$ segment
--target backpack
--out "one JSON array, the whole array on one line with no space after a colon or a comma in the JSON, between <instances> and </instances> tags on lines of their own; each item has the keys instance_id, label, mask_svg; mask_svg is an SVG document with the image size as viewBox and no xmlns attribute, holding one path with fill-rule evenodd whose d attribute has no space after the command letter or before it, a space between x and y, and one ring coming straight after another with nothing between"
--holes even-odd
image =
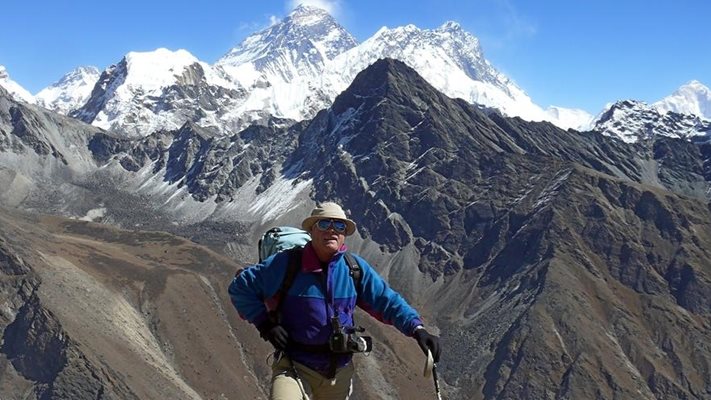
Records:
<instances>
[{"instance_id":1,"label":"backpack","mask_svg":"<svg viewBox=\"0 0 711 400\"><path fill-rule=\"evenodd\" d=\"M263 235L258 244L259 258L260 263L274 254L284 251L289 252L289 259L286 273L281 285L275 296L276 302L274 308L270 312L270 318L276 318L277 316L283 299L293 283L297 273L301 266L301 259L302 249L311 239L310 235L305 231L297 228L285 226L270 228ZM362 277L362 269L359 263L348 250L344 255L346 263L349 269L349 273L354 282L356 293L360 293Z\"/></svg>"},{"instance_id":2,"label":"backpack","mask_svg":"<svg viewBox=\"0 0 711 400\"><path fill-rule=\"evenodd\" d=\"M260 239L258 244L259 258L260 263L272 255L282 251L297 247L301 248L307 244L311 239L310 235L305 231L294 227L283 226L281 227L274 227L266 231Z\"/></svg>"}]
</instances>

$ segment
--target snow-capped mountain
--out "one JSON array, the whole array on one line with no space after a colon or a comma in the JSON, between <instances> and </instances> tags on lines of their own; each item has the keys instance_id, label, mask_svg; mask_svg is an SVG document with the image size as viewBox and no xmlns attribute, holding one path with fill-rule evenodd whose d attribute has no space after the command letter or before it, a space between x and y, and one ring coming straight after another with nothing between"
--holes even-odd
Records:
<instances>
[{"instance_id":1,"label":"snow-capped mountain","mask_svg":"<svg viewBox=\"0 0 711 400\"><path fill-rule=\"evenodd\" d=\"M434 30L420 29L413 25L389 29L384 27L360 45L339 56L327 67L326 78L332 86L328 88L329 94L335 96L348 86L359 72L377 60L383 58L393 58L404 62L415 70L436 88L450 97L463 99L469 102L496 108L507 115L520 116L528 120L542 120L547 118L545 112L533 102L523 91L504 75L496 70L484 57L477 38L462 29L460 25L453 22L449 22Z\"/></svg>"},{"instance_id":2,"label":"snow-capped mountain","mask_svg":"<svg viewBox=\"0 0 711 400\"><path fill-rule=\"evenodd\" d=\"M711 135L711 90L698 81L691 81L678 89L672 94L652 104L635 100L625 100L610 104L594 119L591 129L599 132L604 135L617 137L628 143L649 139L656 135L685 139Z\"/></svg>"},{"instance_id":3,"label":"snow-capped mountain","mask_svg":"<svg viewBox=\"0 0 711 400\"><path fill-rule=\"evenodd\" d=\"M711 90L699 81L693 80L677 89L673 94L653 104L655 108L662 112L672 111L678 113L696 115L711 121Z\"/></svg>"},{"instance_id":4,"label":"snow-capped mountain","mask_svg":"<svg viewBox=\"0 0 711 400\"><path fill-rule=\"evenodd\" d=\"M203 126L214 126L223 133L234 133L253 123L263 123L272 117L297 121L312 118L317 112L330 106L337 95L345 90L359 72L380 58L396 58L411 66L436 88L449 96L497 109L506 115L517 116L533 121L548 120L561 127L580 129L588 126L591 116L584 111L559 108L542 109L529 98L522 89L493 67L483 56L478 39L453 22L449 22L434 30L423 30L411 25L393 29L383 28L359 46L355 39L323 9L301 5L280 22L250 36L211 66L198 60L185 50L173 52L163 49L145 53L130 53L120 62L103 72L91 95L82 108L70 114L97 126L135 136L145 136L159 129L176 129L189 120Z\"/></svg>"},{"instance_id":5,"label":"snow-capped mountain","mask_svg":"<svg viewBox=\"0 0 711 400\"><path fill-rule=\"evenodd\" d=\"M72 111L84 105L90 96L93 88L100 76L100 72L95 66L88 66L84 67L80 67L65 75L58 81L37 93L35 97L37 104L56 112L67 115Z\"/></svg>"},{"instance_id":6,"label":"snow-capped mountain","mask_svg":"<svg viewBox=\"0 0 711 400\"><path fill-rule=\"evenodd\" d=\"M595 117L586 111L579 109L575 109L553 106L549 106L545 111L548 117L544 119L551 122L557 126L564 129L574 129L580 131L586 131L590 129Z\"/></svg>"},{"instance_id":7,"label":"snow-capped mountain","mask_svg":"<svg viewBox=\"0 0 711 400\"><path fill-rule=\"evenodd\" d=\"M324 10L315 7L300 5L283 20L248 37L239 45L231 50L215 64L223 67L228 74L249 88L260 74L269 79L279 79L286 82L320 73L327 62L343 52L357 45L356 40Z\"/></svg>"},{"instance_id":8,"label":"snow-capped mountain","mask_svg":"<svg viewBox=\"0 0 711 400\"><path fill-rule=\"evenodd\" d=\"M202 126L214 126L224 133L237 132L251 123L262 122L272 117L301 120L311 117L318 111L328 106L332 100L321 93L319 80L325 64L338 54L356 45L355 39L326 12L315 7L299 6L282 21L245 39L240 45L231 50L213 66L200 61L183 49L175 52L164 49L143 53L129 53L122 61L105 71L87 103L73 115L102 128L118 131L131 136L145 136L160 129L175 129L190 121ZM190 68L201 71L191 79L185 80L179 77Z\"/></svg>"},{"instance_id":9,"label":"snow-capped mountain","mask_svg":"<svg viewBox=\"0 0 711 400\"><path fill-rule=\"evenodd\" d=\"M239 46L233 49L216 64L221 67L251 92L242 112L268 107L272 115L298 120L312 117L316 111L328 107L339 93L346 89L358 73L378 59L391 58L401 60L415 69L436 88L449 96L495 108L506 114L536 121L549 120L564 128L579 128L589 126L592 116L584 111L563 109L544 110L533 102L517 85L493 67L484 57L477 38L465 31L456 22L447 22L435 30L420 29L412 25L392 29L382 28L362 44L357 45L355 39L326 12L318 8L300 6L281 22L248 38Z\"/></svg>"},{"instance_id":10,"label":"snow-capped mountain","mask_svg":"<svg viewBox=\"0 0 711 400\"><path fill-rule=\"evenodd\" d=\"M656 135L685 139L697 136L707 135L711 133L711 122L696 115L678 113L673 111L662 111L654 105L650 105L644 102L631 100L617 102L609 107L595 122L593 129L607 136L617 137L628 143L633 143L643 140L651 139Z\"/></svg>"},{"instance_id":11,"label":"snow-capped mountain","mask_svg":"<svg viewBox=\"0 0 711 400\"><path fill-rule=\"evenodd\" d=\"M103 72L85 105L70 115L99 127L124 133L129 136L144 136L161 129L177 129L187 121L195 122L203 126L218 126L222 129L229 129L233 121L221 118L236 106L245 98L241 90L222 73L196 58L186 50L172 51L163 48L150 52L130 52L120 61Z\"/></svg>"},{"instance_id":12,"label":"snow-capped mountain","mask_svg":"<svg viewBox=\"0 0 711 400\"><path fill-rule=\"evenodd\" d=\"M20 85L11 79L5 67L0 64L0 85L8 91L15 99L29 103L34 104L35 100L31 93L25 89Z\"/></svg>"},{"instance_id":13,"label":"snow-capped mountain","mask_svg":"<svg viewBox=\"0 0 711 400\"><path fill-rule=\"evenodd\" d=\"M299 120L313 116L317 111L328 106L335 96L326 98L321 92L320 78L325 67L336 56L357 45L356 40L323 9L302 5L293 10L284 20L246 38L241 44L231 50L215 64L249 92L248 99L238 112L249 114L265 111L274 116Z\"/></svg>"}]
</instances>

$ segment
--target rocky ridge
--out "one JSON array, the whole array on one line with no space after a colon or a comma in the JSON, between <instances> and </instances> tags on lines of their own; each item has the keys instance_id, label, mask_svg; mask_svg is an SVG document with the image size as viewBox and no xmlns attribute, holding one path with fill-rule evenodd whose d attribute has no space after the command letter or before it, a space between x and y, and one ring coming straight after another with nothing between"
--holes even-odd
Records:
<instances>
[{"instance_id":1,"label":"rocky ridge","mask_svg":"<svg viewBox=\"0 0 711 400\"><path fill-rule=\"evenodd\" d=\"M617 102L610 107L595 121L593 129L605 135L620 138L624 141L630 143L649 140L658 136L662 136L699 141L708 140L711 133L711 121L694 114L685 114L672 111L664 111L655 105L649 105L643 102L627 100Z\"/></svg>"},{"instance_id":2,"label":"rocky ridge","mask_svg":"<svg viewBox=\"0 0 711 400\"><path fill-rule=\"evenodd\" d=\"M432 252L432 261L420 260L422 270L438 264L437 274L477 265L475 253L481 249L480 233L473 235L466 229L476 225L478 212L496 220L497 210L510 210L520 199L521 193L542 191L547 183L555 180L554 166L572 163L623 179L675 190L685 186L684 193L706 198L709 189L708 174L702 167L708 159L708 146L687 145L682 142L660 140L651 148L646 145L632 146L591 133L565 132L547 123L531 123L494 114L488 116L465 102L448 98L439 93L407 66L396 60L381 60L359 75L350 88L338 97L329 111L320 113L306 129L290 163L301 163L320 191L317 199L338 198L354 206L353 212L368 222L362 229L367 237L372 233L374 240L395 249L414 242L422 252ZM491 182L499 181L494 198L480 198L479 192L491 192ZM522 171L530 171L529 181L513 182ZM689 155L686 164L674 160L676 151Z\"/></svg>"}]
</instances>

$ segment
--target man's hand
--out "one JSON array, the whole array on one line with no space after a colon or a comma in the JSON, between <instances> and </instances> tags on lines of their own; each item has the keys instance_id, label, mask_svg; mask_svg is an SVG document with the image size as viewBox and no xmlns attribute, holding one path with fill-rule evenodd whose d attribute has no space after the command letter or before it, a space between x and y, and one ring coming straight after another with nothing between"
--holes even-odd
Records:
<instances>
[{"instance_id":1,"label":"man's hand","mask_svg":"<svg viewBox=\"0 0 711 400\"><path fill-rule=\"evenodd\" d=\"M427 354L427 351L430 350L432 354L435 363L439 361L441 349L440 350L439 337L432 335L423 328L417 328L413 334L413 337L417 340L418 344L424 353Z\"/></svg>"},{"instance_id":2,"label":"man's hand","mask_svg":"<svg viewBox=\"0 0 711 400\"><path fill-rule=\"evenodd\" d=\"M265 340L270 342L277 350L285 350L289 340L289 336L287 331L280 325L267 320L256 328L260 331L260 336Z\"/></svg>"}]
</instances>

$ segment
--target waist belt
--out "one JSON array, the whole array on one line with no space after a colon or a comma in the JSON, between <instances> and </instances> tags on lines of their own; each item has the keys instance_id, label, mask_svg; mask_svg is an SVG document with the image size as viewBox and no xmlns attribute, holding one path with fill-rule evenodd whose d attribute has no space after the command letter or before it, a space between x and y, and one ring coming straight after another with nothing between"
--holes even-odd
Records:
<instances>
[{"instance_id":1,"label":"waist belt","mask_svg":"<svg viewBox=\"0 0 711 400\"><path fill-rule=\"evenodd\" d=\"M315 353L332 353L328 343L320 344L308 344L296 342L291 341L287 347L288 350L292 350L308 352Z\"/></svg>"}]
</instances>

